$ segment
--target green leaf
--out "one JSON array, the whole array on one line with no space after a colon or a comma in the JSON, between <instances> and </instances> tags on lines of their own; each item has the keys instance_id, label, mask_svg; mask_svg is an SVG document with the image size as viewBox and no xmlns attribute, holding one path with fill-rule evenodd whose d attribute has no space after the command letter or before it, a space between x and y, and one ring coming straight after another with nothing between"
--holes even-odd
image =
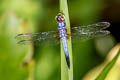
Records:
<instances>
[{"instance_id":1,"label":"green leaf","mask_svg":"<svg viewBox=\"0 0 120 80\"><path fill-rule=\"evenodd\" d=\"M96 80L104 80L108 73L112 68L117 60L117 58L118 58L120 54L120 49L117 54L112 60L113 61L109 62L100 74L99 76L98 74L98 78L97 76Z\"/></svg>"},{"instance_id":2,"label":"green leaf","mask_svg":"<svg viewBox=\"0 0 120 80\"><path fill-rule=\"evenodd\" d=\"M62 42L61 43L61 80L73 80L73 65L72 54L72 50L71 37L69 37L69 39L67 41L68 45L68 49L70 60L70 69L68 69L66 62L64 51L63 49ZM60 12L64 14L65 18L66 26L68 35L69 33L70 35L70 25L69 16L68 9L67 0L60 0Z\"/></svg>"}]
</instances>

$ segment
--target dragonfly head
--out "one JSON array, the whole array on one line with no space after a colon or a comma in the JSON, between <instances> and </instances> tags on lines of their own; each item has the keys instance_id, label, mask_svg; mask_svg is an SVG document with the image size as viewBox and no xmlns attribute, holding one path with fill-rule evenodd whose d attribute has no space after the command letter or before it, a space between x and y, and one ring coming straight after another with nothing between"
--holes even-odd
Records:
<instances>
[{"instance_id":1,"label":"dragonfly head","mask_svg":"<svg viewBox=\"0 0 120 80\"><path fill-rule=\"evenodd\" d=\"M65 18L63 14L61 13L59 13L56 17L56 21L58 22L65 21Z\"/></svg>"}]
</instances>

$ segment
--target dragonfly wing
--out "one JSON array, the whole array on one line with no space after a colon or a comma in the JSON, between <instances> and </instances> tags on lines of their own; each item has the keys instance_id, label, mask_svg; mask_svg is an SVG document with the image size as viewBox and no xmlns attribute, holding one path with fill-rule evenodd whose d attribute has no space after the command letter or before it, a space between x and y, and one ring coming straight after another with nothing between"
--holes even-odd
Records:
<instances>
[{"instance_id":1,"label":"dragonfly wing","mask_svg":"<svg viewBox=\"0 0 120 80\"><path fill-rule=\"evenodd\" d=\"M86 26L74 27L72 28L72 32L73 31L71 35L72 39L73 42L82 41L83 41L96 37L104 36L110 33L109 31L105 30L103 30L107 28L111 25L110 24L109 22L97 22L99 23L91 24Z\"/></svg>"},{"instance_id":2,"label":"dragonfly wing","mask_svg":"<svg viewBox=\"0 0 120 80\"><path fill-rule=\"evenodd\" d=\"M104 36L109 34L110 32L106 30L98 30L100 31L88 32L83 32L85 33L81 32L83 33L79 32L73 33L71 34L72 40L72 42L76 42L85 41L93 38L98 37Z\"/></svg>"},{"instance_id":3,"label":"dragonfly wing","mask_svg":"<svg viewBox=\"0 0 120 80\"><path fill-rule=\"evenodd\" d=\"M108 22L97 22L99 23L92 24L85 26L73 27L72 30L73 31L86 32L91 32L96 31L103 30L109 27L110 25L110 23Z\"/></svg>"},{"instance_id":4,"label":"dragonfly wing","mask_svg":"<svg viewBox=\"0 0 120 80\"><path fill-rule=\"evenodd\" d=\"M50 32L45 32L35 33L31 33L19 34L15 37L18 41L19 44L24 44L24 45L33 43L38 46L41 45L54 45L60 42L57 40L57 32L55 31L48 31Z\"/></svg>"}]
</instances>

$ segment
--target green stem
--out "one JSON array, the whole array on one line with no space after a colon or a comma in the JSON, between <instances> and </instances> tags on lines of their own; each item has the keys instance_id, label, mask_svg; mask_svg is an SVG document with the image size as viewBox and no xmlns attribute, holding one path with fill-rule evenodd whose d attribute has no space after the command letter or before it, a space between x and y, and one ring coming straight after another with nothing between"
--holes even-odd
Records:
<instances>
[{"instance_id":1,"label":"green stem","mask_svg":"<svg viewBox=\"0 0 120 80\"><path fill-rule=\"evenodd\" d=\"M69 37L69 39L67 41L68 45L68 49L70 60L70 69L68 69L66 62L65 56L62 44L61 42L61 80L73 80L73 65L72 54L72 50L71 37ZM60 12L64 14L65 18L66 25L67 31L68 34L72 33L70 31L70 24L68 11L67 0L60 0Z\"/></svg>"}]
</instances>

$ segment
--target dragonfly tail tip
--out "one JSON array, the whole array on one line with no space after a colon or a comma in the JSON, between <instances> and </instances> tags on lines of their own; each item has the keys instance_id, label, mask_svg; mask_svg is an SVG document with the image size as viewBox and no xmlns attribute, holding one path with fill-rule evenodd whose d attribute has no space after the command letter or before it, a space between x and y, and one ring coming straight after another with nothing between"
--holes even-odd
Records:
<instances>
[{"instance_id":1,"label":"dragonfly tail tip","mask_svg":"<svg viewBox=\"0 0 120 80\"><path fill-rule=\"evenodd\" d=\"M66 60L68 68L70 69L70 61L69 57L70 56L66 57Z\"/></svg>"}]
</instances>

